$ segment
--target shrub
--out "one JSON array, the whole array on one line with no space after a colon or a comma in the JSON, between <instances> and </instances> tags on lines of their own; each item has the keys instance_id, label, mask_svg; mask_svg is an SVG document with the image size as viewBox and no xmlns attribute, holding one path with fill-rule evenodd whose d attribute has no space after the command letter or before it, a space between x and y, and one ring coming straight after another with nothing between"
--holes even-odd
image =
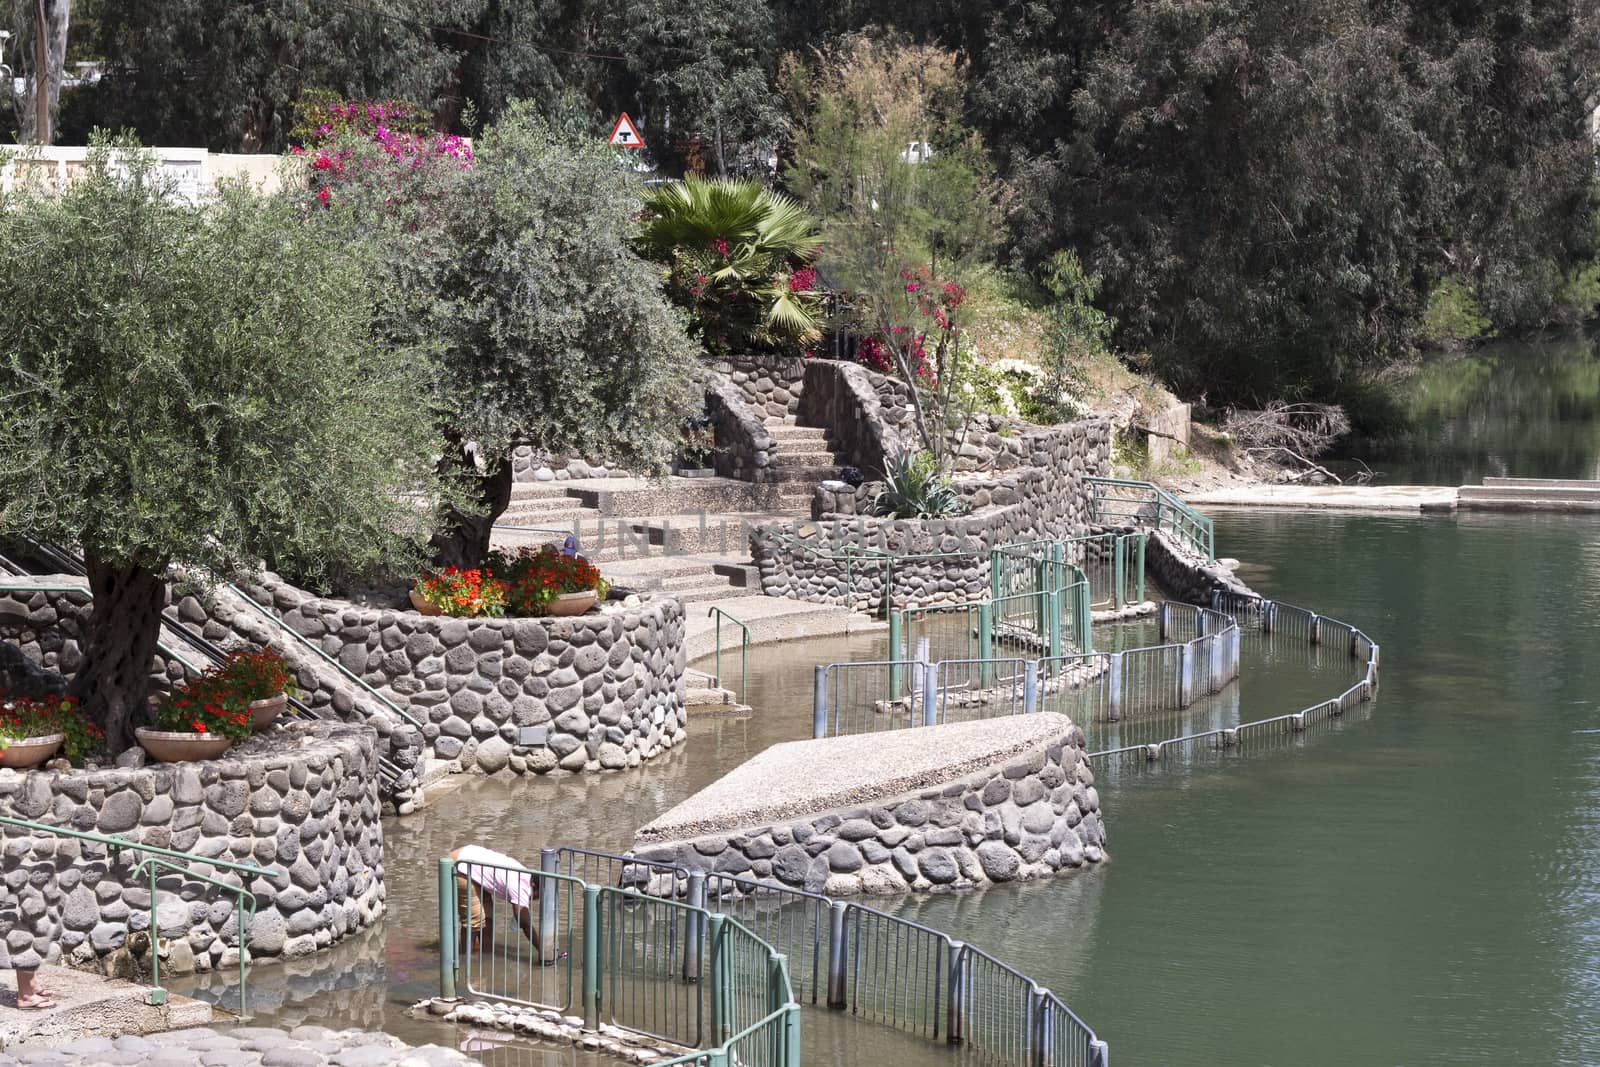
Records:
<instances>
[{"instance_id":1,"label":"shrub","mask_svg":"<svg viewBox=\"0 0 1600 1067\"><path fill-rule=\"evenodd\" d=\"M576 555L569 556L549 545L535 549L526 545L511 556L498 551L490 555L488 568L508 589L507 602L514 615L542 615L559 595L594 589L602 601L609 591L609 584L593 564Z\"/></svg>"},{"instance_id":2,"label":"shrub","mask_svg":"<svg viewBox=\"0 0 1600 1067\"><path fill-rule=\"evenodd\" d=\"M62 752L69 761L79 764L88 753L101 747L104 741L104 732L85 716L73 698L58 693L37 698L14 698L0 705L0 752L10 743L61 732L65 736Z\"/></svg>"},{"instance_id":3,"label":"shrub","mask_svg":"<svg viewBox=\"0 0 1600 1067\"><path fill-rule=\"evenodd\" d=\"M498 616L505 614L507 591L505 583L493 577L489 570L476 568L464 570L454 565L440 572L425 572L418 580L415 587L419 597L446 615L455 617Z\"/></svg>"},{"instance_id":4,"label":"shrub","mask_svg":"<svg viewBox=\"0 0 1600 1067\"><path fill-rule=\"evenodd\" d=\"M273 649L241 650L229 654L220 666L210 671L251 702L270 698L291 691L292 673L282 657Z\"/></svg>"},{"instance_id":5,"label":"shrub","mask_svg":"<svg viewBox=\"0 0 1600 1067\"><path fill-rule=\"evenodd\" d=\"M1421 328L1420 339L1423 344L1443 348L1460 348L1471 342L1493 336L1491 324L1470 285L1460 277L1449 277L1441 280L1435 287L1429 297Z\"/></svg>"},{"instance_id":6,"label":"shrub","mask_svg":"<svg viewBox=\"0 0 1600 1067\"><path fill-rule=\"evenodd\" d=\"M898 454L888 460L885 476L885 487L874 500L872 510L874 515L898 518L938 518L964 514L966 507L932 455L925 451Z\"/></svg>"},{"instance_id":7,"label":"shrub","mask_svg":"<svg viewBox=\"0 0 1600 1067\"><path fill-rule=\"evenodd\" d=\"M158 704L155 716L157 729L174 732L187 732L223 735L237 741L248 738L253 731L249 699L225 679L216 674L208 673L182 683Z\"/></svg>"}]
</instances>

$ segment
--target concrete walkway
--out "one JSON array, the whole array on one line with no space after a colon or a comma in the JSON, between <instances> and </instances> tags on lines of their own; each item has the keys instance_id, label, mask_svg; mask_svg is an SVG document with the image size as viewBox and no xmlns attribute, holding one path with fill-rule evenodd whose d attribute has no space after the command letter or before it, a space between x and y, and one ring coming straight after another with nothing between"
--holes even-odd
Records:
<instances>
[{"instance_id":1,"label":"concrete walkway","mask_svg":"<svg viewBox=\"0 0 1600 1067\"><path fill-rule=\"evenodd\" d=\"M38 973L38 984L49 991L57 1006L47 1010L18 1010L14 970L0 970L0 1050L12 1050L19 1046L32 1048L59 1045L90 1036L140 1035L210 1023L213 1009L203 1002L169 995L167 1003L158 1006L145 1003L150 987L64 967L44 967Z\"/></svg>"},{"instance_id":2,"label":"concrete walkway","mask_svg":"<svg viewBox=\"0 0 1600 1067\"><path fill-rule=\"evenodd\" d=\"M1458 489L1450 486L1406 486L1270 485L1265 484L1226 487L1187 494L1184 498L1187 503L1198 506L1276 507L1283 508L1385 511L1451 511L1457 507Z\"/></svg>"},{"instance_id":3,"label":"concrete walkway","mask_svg":"<svg viewBox=\"0 0 1600 1067\"><path fill-rule=\"evenodd\" d=\"M887 622L837 606L766 596L741 596L687 605L685 644L688 661L693 662L715 651L717 622L710 609L714 607L722 609L751 629L751 645L762 645L809 638L879 632L887 629ZM739 649L742 635L737 626L724 619L721 626L724 656Z\"/></svg>"}]
</instances>

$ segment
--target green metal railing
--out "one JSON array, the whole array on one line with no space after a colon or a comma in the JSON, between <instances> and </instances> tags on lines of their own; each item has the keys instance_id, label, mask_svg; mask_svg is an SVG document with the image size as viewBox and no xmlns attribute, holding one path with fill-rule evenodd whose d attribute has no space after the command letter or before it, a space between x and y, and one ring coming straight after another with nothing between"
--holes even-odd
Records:
<instances>
[{"instance_id":1,"label":"green metal railing","mask_svg":"<svg viewBox=\"0 0 1600 1067\"><path fill-rule=\"evenodd\" d=\"M119 837L96 834L8 816L0 816L0 824L21 828L32 834L66 837L101 845L111 851L113 864L119 851L124 849L145 855L131 872L133 879L148 873L150 891L151 973L151 991L146 998L148 1004L159 1005L167 1001L167 991L160 985L158 940L159 936L157 882L161 870L177 873L188 879L208 885L234 896L236 903L239 974L239 1019L248 1022L246 977L248 920L254 918L257 905L256 897L243 885L233 885L192 870L191 863L234 872L242 878L262 877L281 882L286 876L251 864L200 856L162 847L143 844Z\"/></svg>"},{"instance_id":2,"label":"green metal railing","mask_svg":"<svg viewBox=\"0 0 1600 1067\"><path fill-rule=\"evenodd\" d=\"M720 607L712 604L708 610L707 617L716 619L715 660L716 684L723 688L721 624L725 620L735 625L741 630L740 658L740 677L739 696L743 699L747 683L747 661L748 651L751 641L751 632L748 625Z\"/></svg>"},{"instance_id":3,"label":"green metal railing","mask_svg":"<svg viewBox=\"0 0 1600 1067\"><path fill-rule=\"evenodd\" d=\"M785 956L739 921L701 906L704 876L694 875L701 891L685 901L628 888L597 885L557 871L557 863L541 861L541 869L443 858L439 862L440 998L455 1001L459 990L475 997L581 1014L586 1031L611 1025L698 1050L663 1062L715 1066L799 1067L799 1017ZM510 885L521 879L530 899L526 912L494 897L485 906L476 891L458 900L458 879L474 868L495 870Z\"/></svg>"},{"instance_id":4,"label":"green metal railing","mask_svg":"<svg viewBox=\"0 0 1600 1067\"><path fill-rule=\"evenodd\" d=\"M1182 546L1209 561L1215 559L1213 521L1168 491L1148 482L1088 476L1086 480L1090 487L1093 522L1103 525L1148 527L1171 534Z\"/></svg>"}]
</instances>

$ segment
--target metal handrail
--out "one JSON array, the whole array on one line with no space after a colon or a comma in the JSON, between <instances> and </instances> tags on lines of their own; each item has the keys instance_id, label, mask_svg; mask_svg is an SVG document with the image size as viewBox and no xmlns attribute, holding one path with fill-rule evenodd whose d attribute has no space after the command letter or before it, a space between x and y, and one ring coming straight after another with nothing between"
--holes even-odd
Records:
<instances>
[{"instance_id":1,"label":"metal handrail","mask_svg":"<svg viewBox=\"0 0 1600 1067\"><path fill-rule=\"evenodd\" d=\"M1214 530L1212 520L1167 490L1147 481L1088 476L1084 479L1091 487L1091 503L1095 520L1102 522L1111 517L1103 513L1108 489L1117 488L1138 490L1148 496L1148 503L1154 504L1156 511L1153 523L1143 522L1137 512L1121 517L1131 520L1133 525L1150 525L1159 530L1168 529L1189 547L1209 561L1215 559Z\"/></svg>"},{"instance_id":2,"label":"metal handrail","mask_svg":"<svg viewBox=\"0 0 1600 1067\"><path fill-rule=\"evenodd\" d=\"M133 879L148 870L150 882L151 977L152 989L145 1001L151 1005L166 1003L167 993L160 984L157 940L159 936L157 883L158 869L167 869L235 895L239 920L236 925L240 973L240 1020L248 1021L245 976L247 949L245 903L248 897L250 918L254 918L257 905L255 895L242 885L234 886L193 870L190 864L198 864L235 872L245 878L263 877L275 882L283 881L286 875L251 864L202 856L106 835L1 815L0 824L18 827L33 833L67 837L100 845L115 853L123 849L146 854L131 872Z\"/></svg>"},{"instance_id":3,"label":"metal handrail","mask_svg":"<svg viewBox=\"0 0 1600 1067\"><path fill-rule=\"evenodd\" d=\"M716 672L715 679L717 687L722 687L722 673L721 669L722 647L720 628L724 618L738 627L742 632L740 652L741 679L739 693L742 700L747 686L747 655L751 640L751 632L748 625L717 605L712 605L708 608L707 617L716 619L716 637L715 656Z\"/></svg>"},{"instance_id":4,"label":"metal handrail","mask_svg":"<svg viewBox=\"0 0 1600 1067\"><path fill-rule=\"evenodd\" d=\"M462 867L487 867L537 882L541 941L554 935L544 911L555 902L560 885L583 897L580 950L583 1028L596 1031L602 1023L603 988L615 991L622 955L605 935L601 898L639 905L666 905L687 919L673 951L683 954L681 972L675 955L657 980L681 982L684 986L700 986L699 960L710 950L710 981L706 990L710 1005L709 1042L705 1027L695 1024L701 1051L663 1063L730 1064L729 1049L779 1022L775 1032L765 1035L772 1067L800 1067L797 1002L789 976L786 957L739 921L698 904L624 888L598 885L547 869L536 870L517 864L487 863L441 857L438 866L440 961L440 999L454 1002L457 998L458 942L462 921L458 908L456 877ZM727 938L734 933L744 937L766 955L766 1015L735 1033L731 1019L740 994L748 998L752 991L740 986L724 946ZM538 1005L532 1000L495 996L533 1006L565 1008L561 1005ZM631 857L597 853L622 862L638 862ZM543 950L537 960L530 957L528 967L543 966ZM468 972L476 945L468 940ZM544 850L553 859L556 850Z\"/></svg>"},{"instance_id":5,"label":"metal handrail","mask_svg":"<svg viewBox=\"0 0 1600 1067\"><path fill-rule=\"evenodd\" d=\"M372 697L414 727L421 729L423 724L350 670L320 647L293 629L280 617L260 604L246 592L233 583L225 583L228 588L259 612L280 629L292 636L365 691Z\"/></svg>"}]
</instances>

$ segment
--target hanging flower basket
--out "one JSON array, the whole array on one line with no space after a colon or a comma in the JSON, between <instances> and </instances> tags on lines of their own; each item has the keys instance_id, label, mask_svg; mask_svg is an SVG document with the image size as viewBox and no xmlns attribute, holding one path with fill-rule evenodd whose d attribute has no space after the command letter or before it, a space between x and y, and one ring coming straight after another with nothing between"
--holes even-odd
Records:
<instances>
[{"instance_id":1,"label":"hanging flower basket","mask_svg":"<svg viewBox=\"0 0 1600 1067\"><path fill-rule=\"evenodd\" d=\"M0 755L0 768L27 770L38 766L54 756L65 740L64 732L4 741L4 748Z\"/></svg>"}]
</instances>

